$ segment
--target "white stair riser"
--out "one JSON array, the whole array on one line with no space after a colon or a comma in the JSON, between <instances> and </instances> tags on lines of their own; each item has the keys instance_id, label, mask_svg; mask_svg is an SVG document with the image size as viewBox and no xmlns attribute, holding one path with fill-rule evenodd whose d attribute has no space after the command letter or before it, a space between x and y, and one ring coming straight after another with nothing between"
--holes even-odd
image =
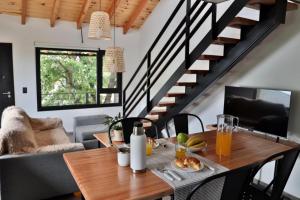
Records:
<instances>
[{"instance_id":1,"label":"white stair riser","mask_svg":"<svg viewBox=\"0 0 300 200\"><path fill-rule=\"evenodd\" d=\"M204 52L203 55L210 55L219 56L223 56L224 54L224 45L211 44Z\"/></svg>"},{"instance_id":2,"label":"white stair riser","mask_svg":"<svg viewBox=\"0 0 300 200\"><path fill-rule=\"evenodd\" d=\"M258 21L259 21L260 17L260 10L255 9L247 7L244 7L237 16L238 17L240 17L253 20Z\"/></svg>"},{"instance_id":3,"label":"white stair riser","mask_svg":"<svg viewBox=\"0 0 300 200\"><path fill-rule=\"evenodd\" d=\"M241 29L237 28L230 27L226 27L221 33L219 36L220 37L232 38L236 39L240 39L241 37Z\"/></svg>"},{"instance_id":4,"label":"white stair riser","mask_svg":"<svg viewBox=\"0 0 300 200\"><path fill-rule=\"evenodd\" d=\"M210 61L208 60L196 60L193 64L189 69L190 70L195 70L204 71L208 71L210 67Z\"/></svg>"},{"instance_id":5,"label":"white stair riser","mask_svg":"<svg viewBox=\"0 0 300 200\"><path fill-rule=\"evenodd\" d=\"M168 94L185 94L185 86L174 86L169 90Z\"/></svg>"},{"instance_id":6,"label":"white stair riser","mask_svg":"<svg viewBox=\"0 0 300 200\"><path fill-rule=\"evenodd\" d=\"M167 107L161 107L155 106L154 108L153 106L152 112L166 112L167 111Z\"/></svg>"},{"instance_id":7,"label":"white stair riser","mask_svg":"<svg viewBox=\"0 0 300 200\"><path fill-rule=\"evenodd\" d=\"M160 101L160 103L175 103L175 99L177 98L174 97L163 97Z\"/></svg>"},{"instance_id":8,"label":"white stair riser","mask_svg":"<svg viewBox=\"0 0 300 200\"><path fill-rule=\"evenodd\" d=\"M143 127L151 127L152 125L152 123L150 122L146 122L148 123L143 123Z\"/></svg>"},{"instance_id":9,"label":"white stair riser","mask_svg":"<svg viewBox=\"0 0 300 200\"><path fill-rule=\"evenodd\" d=\"M147 118L151 120L158 120L159 119L159 115L146 115L145 119L146 118Z\"/></svg>"},{"instance_id":10,"label":"white stair riser","mask_svg":"<svg viewBox=\"0 0 300 200\"><path fill-rule=\"evenodd\" d=\"M178 81L178 83L184 83L182 82L187 83L196 83L197 81L197 75L195 74L184 74Z\"/></svg>"}]
</instances>

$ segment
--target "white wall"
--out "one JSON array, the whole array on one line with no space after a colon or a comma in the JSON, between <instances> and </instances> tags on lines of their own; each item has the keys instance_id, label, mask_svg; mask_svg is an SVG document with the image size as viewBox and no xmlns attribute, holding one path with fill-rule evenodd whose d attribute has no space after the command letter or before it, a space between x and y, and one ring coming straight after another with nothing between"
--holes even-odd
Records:
<instances>
[{"instance_id":1,"label":"white wall","mask_svg":"<svg viewBox=\"0 0 300 200\"><path fill-rule=\"evenodd\" d=\"M31 116L38 117L59 117L63 119L64 125L67 131L72 131L73 123L73 117L75 116L101 114L115 115L122 110L121 107L113 107L57 111L37 112L36 81L35 47L34 42L38 42L43 44L46 47L45 43L53 46L64 48L75 48L79 47L84 48L99 48L104 49L108 46L112 46L112 41L87 40L87 25L84 25L83 31L84 37L84 44L81 44L80 30L77 30L75 22L67 22L57 21L57 25L53 28L50 27L49 20L36 19L32 18L28 18L26 25L21 25L19 16L0 15L0 42L4 42L13 43L13 55L14 75L15 91L16 105L25 109ZM139 33L136 31L130 31L130 33L123 35L121 29L117 29L117 45L125 48L124 54L125 52L126 72L123 76L123 85L125 85L131 76L132 72L137 65L136 63L137 59L139 40ZM28 87L28 93L23 95L22 91L22 87Z\"/></svg>"},{"instance_id":2,"label":"white wall","mask_svg":"<svg viewBox=\"0 0 300 200\"><path fill-rule=\"evenodd\" d=\"M294 94L292 102L289 126L289 139L300 142L300 86L299 82L300 78L299 55L300 43L300 10L289 12L287 16L287 23L281 26L276 30L256 48L241 62L223 78L218 81L202 95L186 107L185 111L200 115L205 125L209 124L216 123L216 115L223 113L224 89L225 85L245 86L250 87L277 88L289 90L293 90ZM171 12L175 7L177 2L170 0L161 1L141 30L141 44L140 51L143 56L166 21ZM299 184L300 186L300 161L298 161L285 190L295 196L300 197ZM269 166L263 170L262 176L262 180L266 181L270 179L273 170ZM164 76L166 79L171 75L168 73ZM180 63L175 64L173 67L179 66ZM250 18L257 19L257 15ZM244 11L243 16L249 13Z\"/></svg>"}]
</instances>

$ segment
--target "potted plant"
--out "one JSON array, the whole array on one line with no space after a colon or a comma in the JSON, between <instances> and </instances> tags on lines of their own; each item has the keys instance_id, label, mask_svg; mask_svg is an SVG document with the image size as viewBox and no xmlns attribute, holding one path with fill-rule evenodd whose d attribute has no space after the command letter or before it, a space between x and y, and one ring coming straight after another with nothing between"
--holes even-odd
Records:
<instances>
[{"instance_id":1,"label":"potted plant","mask_svg":"<svg viewBox=\"0 0 300 200\"><path fill-rule=\"evenodd\" d=\"M112 133L110 133L113 141L124 141L122 126L122 125L119 121L119 123L114 124L112 128ZM117 116L113 117L106 117L106 119L104 123L105 124L109 126L119 120L122 119L121 113L120 112Z\"/></svg>"}]
</instances>

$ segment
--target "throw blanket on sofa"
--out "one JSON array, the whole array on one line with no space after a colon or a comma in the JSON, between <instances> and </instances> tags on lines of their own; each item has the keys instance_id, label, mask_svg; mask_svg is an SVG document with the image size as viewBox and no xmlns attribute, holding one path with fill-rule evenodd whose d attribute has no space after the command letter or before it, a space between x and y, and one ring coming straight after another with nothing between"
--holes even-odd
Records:
<instances>
[{"instance_id":1,"label":"throw blanket on sofa","mask_svg":"<svg viewBox=\"0 0 300 200\"><path fill-rule=\"evenodd\" d=\"M65 133L61 120L57 118L46 118L44 119L30 118L23 109L15 106L12 106L5 109L2 115L1 127L0 134L0 155L7 154L19 153L40 152L45 152L63 150L75 148L82 144L74 144L70 143L69 139Z\"/></svg>"}]
</instances>

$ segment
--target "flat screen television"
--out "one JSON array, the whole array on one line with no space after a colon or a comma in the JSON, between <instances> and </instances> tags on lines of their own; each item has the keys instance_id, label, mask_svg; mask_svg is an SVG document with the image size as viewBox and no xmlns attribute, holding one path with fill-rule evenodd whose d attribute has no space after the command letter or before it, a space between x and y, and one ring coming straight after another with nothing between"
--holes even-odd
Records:
<instances>
[{"instance_id":1,"label":"flat screen television","mask_svg":"<svg viewBox=\"0 0 300 200\"><path fill-rule=\"evenodd\" d=\"M254 130L262 132L271 134L282 137L286 137L288 130L288 124L290 109L291 91L273 89L253 88L240 87L226 86L225 89L224 114L229 114L234 116L239 117L239 126L247 129L252 131Z\"/></svg>"}]
</instances>

